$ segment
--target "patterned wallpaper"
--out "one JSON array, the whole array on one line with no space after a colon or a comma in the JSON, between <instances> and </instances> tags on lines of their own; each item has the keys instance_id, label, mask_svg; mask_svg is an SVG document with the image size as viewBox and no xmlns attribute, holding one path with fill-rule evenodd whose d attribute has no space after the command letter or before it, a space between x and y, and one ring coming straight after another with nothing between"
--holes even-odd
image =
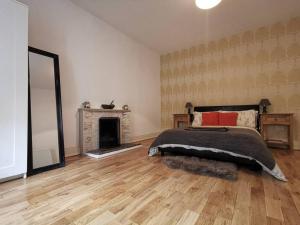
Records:
<instances>
[{"instance_id":1,"label":"patterned wallpaper","mask_svg":"<svg viewBox=\"0 0 300 225\"><path fill-rule=\"evenodd\" d=\"M186 49L166 54L161 56L161 120L162 128L168 128L172 127L172 114L186 112L184 107L186 102L190 101L195 105L203 106L212 105L257 104L261 98L269 98L272 104L268 111L273 112L289 112L294 113L295 122L294 133L295 147L300 149L300 36L300 17L296 17L284 22L280 22L267 26L260 27L254 30L250 30L217 40L202 44ZM274 134L283 133L279 127Z\"/></svg>"}]
</instances>

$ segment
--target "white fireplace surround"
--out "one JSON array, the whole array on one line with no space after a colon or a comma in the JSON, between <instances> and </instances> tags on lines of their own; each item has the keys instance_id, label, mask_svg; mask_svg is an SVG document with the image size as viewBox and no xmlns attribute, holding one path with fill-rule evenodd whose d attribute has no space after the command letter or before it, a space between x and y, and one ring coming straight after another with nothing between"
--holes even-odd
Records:
<instances>
[{"instance_id":1,"label":"white fireplace surround","mask_svg":"<svg viewBox=\"0 0 300 225\"><path fill-rule=\"evenodd\" d=\"M99 149L99 118L104 117L116 117L120 118L120 144L130 143L131 139L130 128L130 120L129 116L130 110L116 110L94 109L87 109L79 108L79 137L80 153L83 154L91 150Z\"/></svg>"}]
</instances>

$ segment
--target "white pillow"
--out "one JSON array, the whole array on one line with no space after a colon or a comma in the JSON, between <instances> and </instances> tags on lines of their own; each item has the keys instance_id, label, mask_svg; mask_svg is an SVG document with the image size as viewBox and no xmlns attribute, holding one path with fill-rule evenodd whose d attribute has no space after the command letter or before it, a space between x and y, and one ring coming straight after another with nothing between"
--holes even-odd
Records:
<instances>
[{"instance_id":1,"label":"white pillow","mask_svg":"<svg viewBox=\"0 0 300 225\"><path fill-rule=\"evenodd\" d=\"M238 113L237 126L241 126L253 128L256 128L257 122L257 114L258 112L254 110L247 110L245 111L239 111Z\"/></svg>"},{"instance_id":2,"label":"white pillow","mask_svg":"<svg viewBox=\"0 0 300 225\"><path fill-rule=\"evenodd\" d=\"M193 112L194 118L192 123L192 127L201 127L202 123L202 112Z\"/></svg>"}]
</instances>

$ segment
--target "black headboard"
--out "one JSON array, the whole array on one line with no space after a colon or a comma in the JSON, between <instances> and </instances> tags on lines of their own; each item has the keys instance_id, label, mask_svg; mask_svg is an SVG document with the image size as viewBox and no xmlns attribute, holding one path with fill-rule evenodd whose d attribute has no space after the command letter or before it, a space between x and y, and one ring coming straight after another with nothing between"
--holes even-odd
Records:
<instances>
[{"instance_id":1,"label":"black headboard","mask_svg":"<svg viewBox=\"0 0 300 225\"><path fill-rule=\"evenodd\" d=\"M236 111L251 110L255 110L259 112L260 107L258 106L260 105L228 105L224 106L196 106L194 107L194 111L198 112L202 112L219 111ZM259 130L259 113L258 115L257 121L257 125L256 129Z\"/></svg>"},{"instance_id":2,"label":"black headboard","mask_svg":"<svg viewBox=\"0 0 300 225\"><path fill-rule=\"evenodd\" d=\"M227 111L237 111L250 110L254 110L259 111L259 105L227 105L225 106L196 106L194 107L194 111L199 112L220 111L218 110Z\"/></svg>"}]
</instances>

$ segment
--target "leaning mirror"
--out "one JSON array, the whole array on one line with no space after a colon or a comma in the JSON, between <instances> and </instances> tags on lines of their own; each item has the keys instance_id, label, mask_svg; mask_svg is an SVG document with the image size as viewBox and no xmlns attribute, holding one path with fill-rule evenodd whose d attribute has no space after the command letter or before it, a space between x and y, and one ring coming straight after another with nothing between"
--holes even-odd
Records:
<instances>
[{"instance_id":1,"label":"leaning mirror","mask_svg":"<svg viewBox=\"0 0 300 225\"><path fill-rule=\"evenodd\" d=\"M31 47L29 47L29 88L28 129L28 173L29 175L64 166L64 151L63 134L62 117L61 96L59 70L59 62L58 55Z\"/></svg>"}]
</instances>

